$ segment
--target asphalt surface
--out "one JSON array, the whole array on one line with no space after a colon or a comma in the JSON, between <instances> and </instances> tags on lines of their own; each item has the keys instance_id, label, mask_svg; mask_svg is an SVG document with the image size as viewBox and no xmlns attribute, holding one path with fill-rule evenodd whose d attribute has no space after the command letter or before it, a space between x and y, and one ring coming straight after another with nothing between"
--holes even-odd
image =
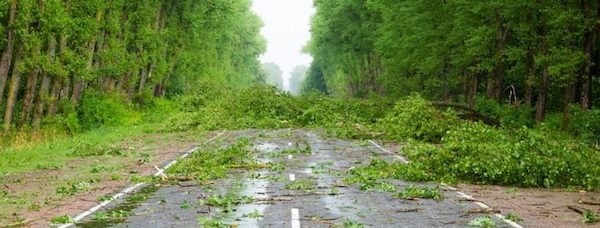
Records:
<instances>
[{"instance_id":1,"label":"asphalt surface","mask_svg":"<svg viewBox=\"0 0 600 228\"><path fill-rule=\"evenodd\" d=\"M421 199L417 200L408 200L396 198L390 192L367 192L359 190L358 185L345 185L343 180L353 168L368 165L372 157L392 162L398 158L383 151L372 144L359 141L333 139L321 136L315 132L304 130L245 130L226 133L208 146L215 148L225 147L234 143L242 137L251 139L256 157L261 163L272 163L277 168L254 170L235 170L226 178L204 186L191 183L184 183L160 186L148 186L141 189L144 193L141 201L134 204L128 203L123 200L115 202L97 214L123 214L123 218L112 222L93 220L99 215L91 215L76 227L198 227L208 221L236 227L351 227L358 224L368 227L465 227L474 219L488 216L496 222L497 227L511 227L491 214L473 213L480 209L476 204L461 197L457 193L435 183L415 183L398 180L387 180L399 189L411 186L440 187L444 196L442 200ZM216 195L247 199L243 203L232 205L227 212L221 208L202 204L207 198ZM288 149L308 147L312 150L310 154L281 154L280 152ZM293 190L285 188L298 182L301 189Z\"/></svg>"}]
</instances>

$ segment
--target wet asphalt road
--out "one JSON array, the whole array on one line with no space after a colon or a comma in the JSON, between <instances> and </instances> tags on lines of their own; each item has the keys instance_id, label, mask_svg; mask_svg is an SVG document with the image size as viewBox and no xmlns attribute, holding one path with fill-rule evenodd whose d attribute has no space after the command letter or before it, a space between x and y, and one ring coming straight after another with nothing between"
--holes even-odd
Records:
<instances>
[{"instance_id":1,"label":"wet asphalt road","mask_svg":"<svg viewBox=\"0 0 600 228\"><path fill-rule=\"evenodd\" d=\"M372 145L359 141L332 139L323 137L314 132L303 130L246 130L227 133L207 146L214 148L230 146L241 138L251 138L257 159L262 163L272 162L274 168L257 170L235 170L226 178L205 186L185 184L164 186L151 186L146 188L147 193L142 202L138 204L118 223L94 222L92 215L77 227L199 227L200 222L212 221L237 227L351 227L359 224L369 227L466 227L470 220L488 215L472 212L480 208L472 202L464 200L457 193L440 187L445 197L441 200L406 200L393 197L391 192L368 192L360 191L358 185L345 185L343 181L352 167L367 166L372 158L379 158L390 162L399 159ZM205 205L202 201L213 195L225 195L240 198L250 199L240 204L232 205L228 213L219 208ZM399 189L412 185L432 187L439 186L435 183L414 183L397 180L387 180ZM289 149L311 147L311 154L301 154L287 155L279 152ZM300 186L312 186L311 189L287 190L285 185L293 185L295 181ZM122 206L117 202L101 213L111 213ZM504 222L489 215L495 221L498 227L511 227Z\"/></svg>"}]
</instances>

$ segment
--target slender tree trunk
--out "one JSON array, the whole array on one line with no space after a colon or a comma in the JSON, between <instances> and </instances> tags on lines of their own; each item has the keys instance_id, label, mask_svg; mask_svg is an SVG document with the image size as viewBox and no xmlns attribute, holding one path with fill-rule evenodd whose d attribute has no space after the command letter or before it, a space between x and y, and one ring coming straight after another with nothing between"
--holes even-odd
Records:
<instances>
[{"instance_id":1,"label":"slender tree trunk","mask_svg":"<svg viewBox=\"0 0 600 228\"><path fill-rule=\"evenodd\" d=\"M66 101L70 99L71 89L71 84L72 82L69 77L66 78L61 82L62 88L60 92L60 99L58 100L65 101Z\"/></svg>"},{"instance_id":2,"label":"slender tree trunk","mask_svg":"<svg viewBox=\"0 0 600 228\"><path fill-rule=\"evenodd\" d=\"M593 27L587 32L585 36L584 59L585 59L584 64L583 74L579 74L579 81L581 82L580 95L580 100L581 106L584 111L591 109L591 101L590 97L592 76L591 78L592 56L592 54L597 37L598 29L598 22L596 22ZM585 0L581 1L584 13L584 17L588 20L593 20L591 13L590 3Z\"/></svg>"},{"instance_id":3,"label":"slender tree trunk","mask_svg":"<svg viewBox=\"0 0 600 228\"><path fill-rule=\"evenodd\" d=\"M547 98L549 86L549 79L548 64L546 61L543 65L542 79L537 102L536 115L536 122L540 123L540 122L544 121L545 117L545 114ZM544 40L542 44L542 51L544 56L548 56L548 46L547 41ZM546 39L545 34L543 39Z\"/></svg>"},{"instance_id":4,"label":"slender tree trunk","mask_svg":"<svg viewBox=\"0 0 600 228\"><path fill-rule=\"evenodd\" d=\"M32 69L28 76L26 83L21 115L19 120L16 126L20 129L28 123L30 119L33 107L33 103L35 95L35 91L38 79L39 71L38 69Z\"/></svg>"},{"instance_id":5,"label":"slender tree trunk","mask_svg":"<svg viewBox=\"0 0 600 228\"><path fill-rule=\"evenodd\" d=\"M476 96L477 96L479 84L479 74L474 74L471 79L472 79L470 91L469 100L468 102L470 107L474 107L475 101Z\"/></svg>"},{"instance_id":6,"label":"slender tree trunk","mask_svg":"<svg viewBox=\"0 0 600 228\"><path fill-rule=\"evenodd\" d=\"M22 64L23 47L24 46L20 45L17 51L11 77L9 90L8 92L5 111L4 120L4 131L7 132L10 130L14 113L14 109L17 98L21 75L20 69L20 65Z\"/></svg>"},{"instance_id":7,"label":"slender tree trunk","mask_svg":"<svg viewBox=\"0 0 600 228\"><path fill-rule=\"evenodd\" d=\"M506 27L503 22L500 22L498 36L498 51L497 49L498 58L496 67L495 72L494 98L498 101L502 100L503 87L505 75L505 56L504 58L505 52L506 42L508 34L508 28L504 28Z\"/></svg>"},{"instance_id":8,"label":"slender tree trunk","mask_svg":"<svg viewBox=\"0 0 600 228\"><path fill-rule=\"evenodd\" d=\"M130 78L132 73L130 71L120 77L117 83L116 88L117 89L126 93L127 93L128 90L127 89L125 86L128 84L129 78Z\"/></svg>"},{"instance_id":9,"label":"slender tree trunk","mask_svg":"<svg viewBox=\"0 0 600 228\"><path fill-rule=\"evenodd\" d=\"M11 0L11 7L10 7L7 36L7 45L2 54L0 61L0 104L4 96L4 92L6 85L7 80L13 57L13 52L15 39L15 35L13 29L11 28L14 23L16 17L17 5L18 0Z\"/></svg>"},{"instance_id":10,"label":"slender tree trunk","mask_svg":"<svg viewBox=\"0 0 600 228\"><path fill-rule=\"evenodd\" d=\"M563 103L563 111L561 129L566 131L569 127L570 119L571 118L570 111L570 105L573 100L575 94L574 83L569 83L569 84L565 89L565 91Z\"/></svg>"},{"instance_id":11,"label":"slender tree trunk","mask_svg":"<svg viewBox=\"0 0 600 228\"><path fill-rule=\"evenodd\" d=\"M535 57L535 52L534 48L530 47L529 46L527 63L528 73L526 82L526 89L525 100L526 104L528 107L532 107L533 101L533 87L535 79L536 72Z\"/></svg>"},{"instance_id":12,"label":"slender tree trunk","mask_svg":"<svg viewBox=\"0 0 600 228\"><path fill-rule=\"evenodd\" d=\"M53 78L52 86L49 99L48 110L47 115L49 116L53 116L56 114L57 110L57 102L59 99L63 80L57 77Z\"/></svg>"},{"instance_id":13,"label":"slender tree trunk","mask_svg":"<svg viewBox=\"0 0 600 228\"><path fill-rule=\"evenodd\" d=\"M44 112L44 109L47 102L48 96L48 92L50 85L50 78L45 70L42 74L42 80L40 84L40 88L35 103L34 114L32 123L32 127L34 131L39 130ZM50 35L48 43L48 56L51 63L55 62L54 61L56 49L56 38Z\"/></svg>"},{"instance_id":14,"label":"slender tree trunk","mask_svg":"<svg viewBox=\"0 0 600 228\"><path fill-rule=\"evenodd\" d=\"M71 101L75 103L78 103L81 98L86 82L85 79L81 78L74 78L73 83L73 92L71 97ZM92 71L94 56L97 40L96 36L93 36L92 40L88 42L87 52L88 54L86 67L88 71ZM99 24L103 18L104 12L103 10L98 10L96 13L96 23Z\"/></svg>"}]
</instances>

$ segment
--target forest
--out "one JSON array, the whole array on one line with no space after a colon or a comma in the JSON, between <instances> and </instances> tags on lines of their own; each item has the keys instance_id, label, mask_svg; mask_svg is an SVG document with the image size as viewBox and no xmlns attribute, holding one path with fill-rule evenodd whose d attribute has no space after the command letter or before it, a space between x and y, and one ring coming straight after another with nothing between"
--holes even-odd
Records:
<instances>
[{"instance_id":1,"label":"forest","mask_svg":"<svg viewBox=\"0 0 600 228\"><path fill-rule=\"evenodd\" d=\"M44 135L44 130L76 132L106 124L116 117L101 112L118 107L133 105L139 108L151 102L153 98L173 97L191 91L199 84L209 81L218 86L236 88L265 80L257 58L267 47L259 32L263 22L249 10L250 0L181 1L143 0L138 1L64 0L5 0L0 2L0 34L0 50L2 54L0 61L0 106L4 135L10 135L16 132L40 132Z\"/></svg>"},{"instance_id":2,"label":"forest","mask_svg":"<svg viewBox=\"0 0 600 228\"><path fill-rule=\"evenodd\" d=\"M600 27L600 3L596 1L514 1L510 0L476 1L453 0L449 1L402 1L382 0L360 1L338 1L316 0L315 5L317 12L312 22L312 40L305 50L315 58L304 86L305 91L320 91L335 96L367 97L374 95L401 97L417 92L431 100L458 102L474 107L478 101L492 101L524 112L538 123L544 121L548 112L554 113L562 112L562 127L567 130L571 114L576 110L587 111L598 105L600 98L595 88L600 88L600 50L598 35Z\"/></svg>"}]
</instances>

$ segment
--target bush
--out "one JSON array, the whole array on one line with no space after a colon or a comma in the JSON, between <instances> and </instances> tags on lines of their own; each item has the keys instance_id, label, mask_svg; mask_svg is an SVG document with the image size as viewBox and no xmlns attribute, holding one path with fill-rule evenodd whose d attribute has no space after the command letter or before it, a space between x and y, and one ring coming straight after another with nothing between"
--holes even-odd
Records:
<instances>
[{"instance_id":1,"label":"bush","mask_svg":"<svg viewBox=\"0 0 600 228\"><path fill-rule=\"evenodd\" d=\"M451 112L443 112L436 109L425 99L417 95L413 95L403 99L397 103L392 111L388 113L384 119L379 125L387 138L395 140L405 140L411 138L436 143L440 142L442 138L451 127L459 122L458 116Z\"/></svg>"},{"instance_id":2,"label":"bush","mask_svg":"<svg viewBox=\"0 0 600 228\"><path fill-rule=\"evenodd\" d=\"M569 127L569 131L573 134L590 143L594 144L598 144L600 141L600 109L593 109L586 112L582 111L579 107L572 107L571 110L573 114Z\"/></svg>"},{"instance_id":3,"label":"bush","mask_svg":"<svg viewBox=\"0 0 600 228\"><path fill-rule=\"evenodd\" d=\"M118 94L106 94L90 91L82 98L79 110L80 124L86 129L90 129L102 126L107 126L130 125L137 123L141 120L141 116L131 105L126 103L125 98Z\"/></svg>"},{"instance_id":4,"label":"bush","mask_svg":"<svg viewBox=\"0 0 600 228\"><path fill-rule=\"evenodd\" d=\"M596 151L572 138L552 132L542 131L526 128L522 128L512 131L490 127L479 123L465 122L458 127L449 131L443 141L443 145L439 147L414 142L405 147L405 151L410 159L423 164L422 167L439 178L454 179L470 182L478 183L530 187L555 187L582 186L588 189L594 189L600 186L600 170L596 164L600 164L600 160Z\"/></svg>"}]
</instances>

